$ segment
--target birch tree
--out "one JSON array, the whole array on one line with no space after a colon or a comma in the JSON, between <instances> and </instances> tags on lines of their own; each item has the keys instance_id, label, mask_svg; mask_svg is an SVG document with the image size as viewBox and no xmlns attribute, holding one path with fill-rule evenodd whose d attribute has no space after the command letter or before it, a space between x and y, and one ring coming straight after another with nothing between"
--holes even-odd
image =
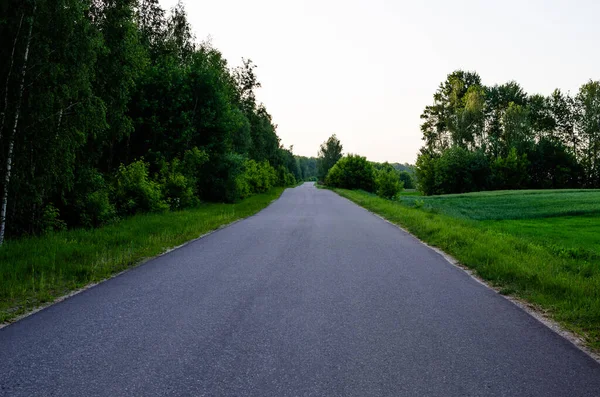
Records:
<instances>
[{"instance_id":1,"label":"birch tree","mask_svg":"<svg viewBox=\"0 0 600 397\"><path fill-rule=\"evenodd\" d=\"M19 124L23 95L25 88L25 82L27 71L27 67L30 47L37 6L36 0L33 0L33 8L31 14L22 65L21 67L19 92L14 115L14 122L8 145L8 150L4 172L4 186L2 200L2 204L0 212L0 245L3 245L6 229L6 219L9 191L11 177L14 146L15 138L17 134ZM8 83L6 88L8 91ZM3 122L4 124L4 115Z\"/></svg>"}]
</instances>

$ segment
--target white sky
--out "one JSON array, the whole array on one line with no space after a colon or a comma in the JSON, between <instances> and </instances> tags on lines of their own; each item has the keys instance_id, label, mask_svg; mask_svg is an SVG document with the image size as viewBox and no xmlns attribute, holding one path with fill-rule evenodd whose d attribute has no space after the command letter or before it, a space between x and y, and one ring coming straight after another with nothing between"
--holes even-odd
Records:
<instances>
[{"instance_id":1,"label":"white sky","mask_svg":"<svg viewBox=\"0 0 600 397\"><path fill-rule=\"evenodd\" d=\"M295 1L271 0L224 0L210 1L186 0L185 5L199 42L210 36L215 47L221 50L232 66L240 65L242 57L252 59L258 66L257 73L262 86L257 95L273 116L284 146L294 145L295 154L316 156L319 144L334 132L339 136L346 153L358 153L373 161L414 162L421 144L420 115L426 105L431 104L433 93L448 74L457 69L477 70L486 86L515 79L530 93L550 94L555 87L574 93L589 79L600 80L600 22L600 1L596 0L427 0L317 0ZM177 0L161 0L164 7L169 9Z\"/></svg>"}]
</instances>

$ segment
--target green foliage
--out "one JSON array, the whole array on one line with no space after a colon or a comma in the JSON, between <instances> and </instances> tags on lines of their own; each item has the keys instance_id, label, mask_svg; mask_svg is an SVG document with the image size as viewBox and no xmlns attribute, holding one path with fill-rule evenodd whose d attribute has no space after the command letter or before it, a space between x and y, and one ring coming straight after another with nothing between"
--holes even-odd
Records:
<instances>
[{"instance_id":1,"label":"green foliage","mask_svg":"<svg viewBox=\"0 0 600 397\"><path fill-rule=\"evenodd\" d=\"M193 189L193 193L196 197L200 197L200 188L201 184L200 182L203 178L204 165L208 162L209 156L206 152L195 147L185 151L183 156L183 160L179 163L179 167L176 167L176 170L186 177Z\"/></svg>"},{"instance_id":2,"label":"green foliage","mask_svg":"<svg viewBox=\"0 0 600 397\"><path fill-rule=\"evenodd\" d=\"M278 169L278 175L279 185L282 186L292 186L296 185L297 182L295 177L288 169L283 166L279 166Z\"/></svg>"},{"instance_id":3,"label":"green foliage","mask_svg":"<svg viewBox=\"0 0 600 397\"><path fill-rule=\"evenodd\" d=\"M543 138L527 152L528 168L527 172L529 180L528 185L534 188L554 189L567 187L570 188L576 187L581 185L581 176L585 174L582 166L577 161L575 157L564 144L555 139L547 138Z\"/></svg>"},{"instance_id":4,"label":"green foliage","mask_svg":"<svg viewBox=\"0 0 600 397\"><path fill-rule=\"evenodd\" d=\"M113 190L113 195L118 212L122 215L129 215L141 212L160 212L168 209L168 204L163 201L160 185L149 178L148 171L148 164L141 159L127 166L121 165L116 173Z\"/></svg>"},{"instance_id":5,"label":"green foliage","mask_svg":"<svg viewBox=\"0 0 600 397\"><path fill-rule=\"evenodd\" d=\"M350 189L361 189L366 191L373 192L375 188L375 173L372 164L364 157L357 155L349 154L338 161L329 171L326 177L325 181L328 186Z\"/></svg>"},{"instance_id":6,"label":"green foliage","mask_svg":"<svg viewBox=\"0 0 600 397\"><path fill-rule=\"evenodd\" d=\"M263 193L268 191L278 184L278 176L276 170L266 161L259 163L253 160L246 160L244 167L244 173L240 176L244 179L248 186L246 195L259 193Z\"/></svg>"},{"instance_id":7,"label":"green foliage","mask_svg":"<svg viewBox=\"0 0 600 397\"><path fill-rule=\"evenodd\" d=\"M518 156L516 148L512 148L505 158L501 157L497 158L492 165L492 173L495 187L506 190L509 189L519 189L524 187L527 176L527 171L528 163L526 155Z\"/></svg>"},{"instance_id":8,"label":"green foliage","mask_svg":"<svg viewBox=\"0 0 600 397\"><path fill-rule=\"evenodd\" d=\"M296 156L296 160L298 164L298 167L300 171L300 180L309 181L316 181L318 176L318 171L317 166L318 160L313 157L309 157L311 158L300 156Z\"/></svg>"},{"instance_id":9,"label":"green foliage","mask_svg":"<svg viewBox=\"0 0 600 397\"><path fill-rule=\"evenodd\" d=\"M8 0L0 5L0 59L5 60L0 69L0 180L10 179L0 185L0 197L8 196L1 204L6 210L7 237L12 238L45 232L55 213L69 227L96 227L123 216L145 211L178 210L209 200L232 202L275 185L291 185L296 181L315 175L315 161L305 166L306 176L290 149L282 147L271 116L263 105L257 103L255 90L260 87L255 64L244 59L241 67L232 68L211 43L196 44L183 3L179 3L167 13L157 0L90 0L30 1ZM18 103L22 105L17 130L12 131ZM245 170L248 159L254 161L260 175L256 175L248 162L248 176ZM8 173L9 158L13 173Z\"/></svg>"},{"instance_id":10,"label":"green foliage","mask_svg":"<svg viewBox=\"0 0 600 397\"><path fill-rule=\"evenodd\" d=\"M398 196L398 195L403 189L403 182L400 181L399 173L395 169L385 169L377 171L377 176L375 181L376 187L376 192L378 196L389 199L392 199Z\"/></svg>"},{"instance_id":11,"label":"green foliage","mask_svg":"<svg viewBox=\"0 0 600 397\"><path fill-rule=\"evenodd\" d=\"M325 181L330 169L343 157L343 146L335 134L327 139L328 140L321 144L317 160L317 175L320 181Z\"/></svg>"},{"instance_id":12,"label":"green foliage","mask_svg":"<svg viewBox=\"0 0 600 397\"><path fill-rule=\"evenodd\" d=\"M161 173L160 183L161 193L163 198L171 210L180 210L198 205L199 201L194 192L195 178L188 178L182 173L184 170L179 160L175 159L171 165L166 164Z\"/></svg>"},{"instance_id":13,"label":"green foliage","mask_svg":"<svg viewBox=\"0 0 600 397\"><path fill-rule=\"evenodd\" d=\"M419 188L426 194L442 194L480 190L485 190L488 185L490 170L487 158L483 152L479 151L472 152L462 147L453 147L446 150L440 155L434 155L422 153L417 160L417 173L419 180Z\"/></svg>"},{"instance_id":14,"label":"green foliage","mask_svg":"<svg viewBox=\"0 0 600 397\"><path fill-rule=\"evenodd\" d=\"M426 107L421 117L423 121L421 128L425 145L421 150L417 163L418 187L426 194L456 193L481 190L524 188L600 187L600 106L600 82L591 81L583 85L574 98L556 89L548 98L541 95L529 95L515 82L489 87L482 86L479 76L473 72L456 71L448 76L434 95L434 105Z\"/></svg>"},{"instance_id":15,"label":"green foliage","mask_svg":"<svg viewBox=\"0 0 600 397\"><path fill-rule=\"evenodd\" d=\"M115 219L116 215L116 210L109 197L109 189L101 173L94 169L87 168L80 170L74 191L75 194L74 203L79 219L73 222L79 225L86 227L97 227L107 223Z\"/></svg>"},{"instance_id":16,"label":"green foliage","mask_svg":"<svg viewBox=\"0 0 600 397\"><path fill-rule=\"evenodd\" d=\"M41 219L41 227L43 232L46 233L54 231L58 231L66 229L66 225L64 221L60 220L60 214L59 210L55 207L50 204L44 208Z\"/></svg>"},{"instance_id":17,"label":"green foliage","mask_svg":"<svg viewBox=\"0 0 600 397\"><path fill-rule=\"evenodd\" d=\"M398 175L405 189L415 189L416 187L413 176L408 172L406 171L400 171Z\"/></svg>"}]
</instances>

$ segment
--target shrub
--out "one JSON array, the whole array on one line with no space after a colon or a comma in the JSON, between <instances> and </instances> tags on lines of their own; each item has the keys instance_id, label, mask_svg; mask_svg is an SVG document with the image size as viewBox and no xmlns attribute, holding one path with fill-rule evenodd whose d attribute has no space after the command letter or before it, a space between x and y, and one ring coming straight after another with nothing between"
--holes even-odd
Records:
<instances>
[{"instance_id":1,"label":"shrub","mask_svg":"<svg viewBox=\"0 0 600 397\"><path fill-rule=\"evenodd\" d=\"M417 160L417 172L419 188L425 195L439 194L462 193L474 191L485 190L489 186L490 172L490 168L488 160L483 151L476 151L472 152L461 147L453 147L446 150L440 155L434 155L424 152L420 154Z\"/></svg>"},{"instance_id":2,"label":"shrub","mask_svg":"<svg viewBox=\"0 0 600 397\"><path fill-rule=\"evenodd\" d=\"M78 175L78 179L75 188L76 194L74 204L78 218L74 221L85 227L97 227L107 223L116 218L116 210L109 198L109 190L103 176L95 169L88 168L80 171Z\"/></svg>"},{"instance_id":3,"label":"shrub","mask_svg":"<svg viewBox=\"0 0 600 397\"><path fill-rule=\"evenodd\" d=\"M413 177L409 172L405 171L400 171L399 174L399 178L402 183L403 183L403 187L407 189L415 189L415 183Z\"/></svg>"},{"instance_id":4,"label":"shrub","mask_svg":"<svg viewBox=\"0 0 600 397\"><path fill-rule=\"evenodd\" d=\"M266 192L272 188L277 184L278 177L274 168L266 161L259 163L253 160L246 160L244 167L244 176L248 184L251 193L262 193Z\"/></svg>"},{"instance_id":5,"label":"shrub","mask_svg":"<svg viewBox=\"0 0 600 397\"><path fill-rule=\"evenodd\" d=\"M279 181L278 182L279 186L287 187L288 186L292 186L296 184L296 179L294 175L285 167L282 165L278 167L278 177Z\"/></svg>"},{"instance_id":6,"label":"shrub","mask_svg":"<svg viewBox=\"0 0 600 397\"><path fill-rule=\"evenodd\" d=\"M375 182L374 170L371 163L367 161L365 157L351 154L339 160L330 170L325 181L327 185L334 187L349 189L360 189L371 192L374 192Z\"/></svg>"},{"instance_id":7,"label":"shrub","mask_svg":"<svg viewBox=\"0 0 600 397\"><path fill-rule=\"evenodd\" d=\"M40 222L41 224L41 229L43 233L47 233L52 231L56 231L65 230L67 226L66 223L59 218L60 214L59 210L52 204L47 204L44 208Z\"/></svg>"},{"instance_id":8,"label":"shrub","mask_svg":"<svg viewBox=\"0 0 600 397\"><path fill-rule=\"evenodd\" d=\"M422 150L417 159L416 164L416 170L418 182L417 187L424 195L431 195L436 193L435 165L438 157L431 153Z\"/></svg>"},{"instance_id":9,"label":"shrub","mask_svg":"<svg viewBox=\"0 0 600 397\"><path fill-rule=\"evenodd\" d=\"M403 182L400 181L399 174L396 170L392 169L384 169L377 172L376 184L377 190L377 195L384 198L391 199L395 198L403 189Z\"/></svg>"},{"instance_id":10,"label":"shrub","mask_svg":"<svg viewBox=\"0 0 600 397\"><path fill-rule=\"evenodd\" d=\"M525 186L528 176L527 174L528 162L526 154L519 156L515 148L512 147L506 158L498 157L492 164L493 185L497 189L519 189Z\"/></svg>"},{"instance_id":11,"label":"shrub","mask_svg":"<svg viewBox=\"0 0 600 397\"><path fill-rule=\"evenodd\" d=\"M197 197L201 197L200 182L203 178L204 166L209 160L209 155L204 151L195 147L190 150L188 150L184 153L183 158L176 170L182 174L187 180L190 186L192 187L194 195Z\"/></svg>"},{"instance_id":12,"label":"shrub","mask_svg":"<svg viewBox=\"0 0 600 397\"><path fill-rule=\"evenodd\" d=\"M109 197L109 193L107 189L102 189L90 193L85 197L84 201L80 203L81 207L80 217L82 225L86 227L97 227L107 223L115 219L116 217L116 210L114 206L110 201Z\"/></svg>"},{"instance_id":13,"label":"shrub","mask_svg":"<svg viewBox=\"0 0 600 397\"><path fill-rule=\"evenodd\" d=\"M163 201L159 184L149 179L148 172L148 164L142 160L138 160L126 166L122 164L118 170L115 177L113 193L115 202L120 214L134 214L140 212L160 212L168 209L168 205Z\"/></svg>"},{"instance_id":14,"label":"shrub","mask_svg":"<svg viewBox=\"0 0 600 397\"><path fill-rule=\"evenodd\" d=\"M188 178L182 173L183 169L181 163L178 159L174 159L171 165L165 164L161 173L161 189L162 195L171 209L176 210L196 206L199 202L199 201L194 192L196 188L195 183L195 179L192 177Z\"/></svg>"}]
</instances>

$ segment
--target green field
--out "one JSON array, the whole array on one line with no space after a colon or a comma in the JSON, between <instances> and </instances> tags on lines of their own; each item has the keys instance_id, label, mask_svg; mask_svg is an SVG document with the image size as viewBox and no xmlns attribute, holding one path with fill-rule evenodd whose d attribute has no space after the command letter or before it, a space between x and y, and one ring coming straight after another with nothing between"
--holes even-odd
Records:
<instances>
[{"instance_id":1,"label":"green field","mask_svg":"<svg viewBox=\"0 0 600 397\"><path fill-rule=\"evenodd\" d=\"M515 295L532 303L568 328L584 337L592 348L600 351L600 190L501 191L425 197L417 195L413 192L404 193L395 201L385 200L365 192L338 189L336 192L402 226L423 240L449 253L506 294Z\"/></svg>"},{"instance_id":2,"label":"green field","mask_svg":"<svg viewBox=\"0 0 600 397\"><path fill-rule=\"evenodd\" d=\"M252 215L265 207L282 193L283 188L277 188L268 193L253 196L236 204L204 204L197 208L175 212L137 215L111 225L96 229L87 230L83 229L52 233L39 237L8 241L0 248L0 322L8 321L38 306L74 290L107 278L136 264L145 258L151 257L231 222Z\"/></svg>"},{"instance_id":3,"label":"green field","mask_svg":"<svg viewBox=\"0 0 600 397\"><path fill-rule=\"evenodd\" d=\"M440 196L420 197L404 195L399 198L400 202L408 206L420 206L424 209L458 218L480 221L479 225L513 235L546 246L560 255L569 255L586 259L600 258L600 190L530 190L528 191L507 191L485 192Z\"/></svg>"},{"instance_id":4,"label":"green field","mask_svg":"<svg viewBox=\"0 0 600 397\"><path fill-rule=\"evenodd\" d=\"M455 217L478 220L496 220L559 217L571 215L583 215L600 216L600 190L526 190L522 191L502 191L484 192L438 196L418 196L413 193L403 194L399 200L404 204L414 207L417 201L423 201L423 208L441 212Z\"/></svg>"}]
</instances>

